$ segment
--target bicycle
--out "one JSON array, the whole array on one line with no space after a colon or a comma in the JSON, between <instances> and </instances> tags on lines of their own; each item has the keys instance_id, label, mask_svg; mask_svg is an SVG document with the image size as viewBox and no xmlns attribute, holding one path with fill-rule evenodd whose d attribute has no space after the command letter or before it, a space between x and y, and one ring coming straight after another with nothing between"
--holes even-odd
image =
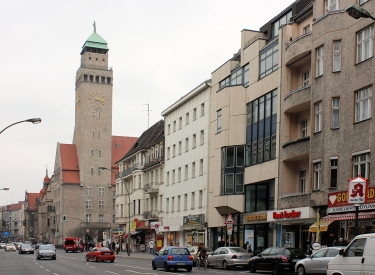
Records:
<instances>
[{"instance_id":1,"label":"bicycle","mask_svg":"<svg viewBox=\"0 0 375 275\"><path fill-rule=\"evenodd\" d=\"M201 266L202 267L206 270L208 266L208 261L207 256L203 256L203 262L201 258L202 257L198 257L198 259L197 266L199 270Z\"/></svg>"}]
</instances>

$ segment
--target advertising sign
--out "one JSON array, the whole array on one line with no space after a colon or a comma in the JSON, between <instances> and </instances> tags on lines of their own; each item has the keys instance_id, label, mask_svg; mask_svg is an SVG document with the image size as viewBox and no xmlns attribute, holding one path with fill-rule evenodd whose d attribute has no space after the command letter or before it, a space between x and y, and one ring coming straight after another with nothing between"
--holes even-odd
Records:
<instances>
[{"instance_id":1,"label":"advertising sign","mask_svg":"<svg viewBox=\"0 0 375 275\"><path fill-rule=\"evenodd\" d=\"M204 221L204 215L202 214L198 214L200 215L188 215L183 217L183 226L197 226L201 227L203 225Z\"/></svg>"},{"instance_id":2,"label":"advertising sign","mask_svg":"<svg viewBox=\"0 0 375 275\"><path fill-rule=\"evenodd\" d=\"M350 180L349 179L348 190L348 203L353 204L361 204L366 202L366 193L367 189L368 181L366 178L358 177L357 178Z\"/></svg>"},{"instance_id":3,"label":"advertising sign","mask_svg":"<svg viewBox=\"0 0 375 275\"><path fill-rule=\"evenodd\" d=\"M132 221L130 224L130 232L134 232L136 230L137 224L135 221Z\"/></svg>"},{"instance_id":4,"label":"advertising sign","mask_svg":"<svg viewBox=\"0 0 375 275\"><path fill-rule=\"evenodd\" d=\"M351 206L351 203L348 202L348 198L349 196L348 191L339 191L341 192L336 192L328 193L328 208L340 207L345 206ZM372 187L368 187L367 192L365 192L366 196L366 202L370 204L374 204L375 202L375 187L371 186Z\"/></svg>"},{"instance_id":5,"label":"advertising sign","mask_svg":"<svg viewBox=\"0 0 375 275\"><path fill-rule=\"evenodd\" d=\"M245 230L245 238L244 243L249 242L250 247L253 251L254 249L254 230Z\"/></svg>"}]
</instances>

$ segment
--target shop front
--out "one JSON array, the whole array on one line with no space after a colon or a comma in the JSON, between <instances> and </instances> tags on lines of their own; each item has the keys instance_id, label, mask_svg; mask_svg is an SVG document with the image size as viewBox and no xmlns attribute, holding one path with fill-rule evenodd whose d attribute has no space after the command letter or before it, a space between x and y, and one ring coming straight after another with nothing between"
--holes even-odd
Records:
<instances>
[{"instance_id":1,"label":"shop front","mask_svg":"<svg viewBox=\"0 0 375 275\"><path fill-rule=\"evenodd\" d=\"M200 214L196 215L188 215L183 217L183 228L182 226L184 233L184 246L196 246L200 243L208 244L207 243L207 231L206 229L207 225L204 221L204 214Z\"/></svg>"},{"instance_id":2,"label":"shop front","mask_svg":"<svg viewBox=\"0 0 375 275\"><path fill-rule=\"evenodd\" d=\"M181 233L181 226L179 225L165 225L163 226L159 226L158 233L163 235L164 238L163 243L164 246L182 246Z\"/></svg>"},{"instance_id":3,"label":"shop front","mask_svg":"<svg viewBox=\"0 0 375 275\"><path fill-rule=\"evenodd\" d=\"M248 242L254 254L258 254L266 248L272 246L273 232L272 228L270 228L267 219L267 212L256 212L249 214L244 214L243 217L243 238L241 238L241 244Z\"/></svg>"},{"instance_id":4,"label":"shop front","mask_svg":"<svg viewBox=\"0 0 375 275\"><path fill-rule=\"evenodd\" d=\"M301 248L302 250L307 252L309 243L309 229L310 225L316 221L316 212L313 208L307 207L303 207L299 208L295 208L279 210L267 211L267 222L269 222L271 227L276 227L276 246L283 246Z\"/></svg>"}]
</instances>

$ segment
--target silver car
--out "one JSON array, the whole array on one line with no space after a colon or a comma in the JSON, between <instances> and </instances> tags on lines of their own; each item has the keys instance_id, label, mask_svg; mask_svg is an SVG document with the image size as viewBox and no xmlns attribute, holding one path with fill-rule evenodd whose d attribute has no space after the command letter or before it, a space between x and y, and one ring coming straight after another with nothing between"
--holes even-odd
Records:
<instances>
[{"instance_id":1,"label":"silver car","mask_svg":"<svg viewBox=\"0 0 375 275\"><path fill-rule=\"evenodd\" d=\"M327 270L327 266L330 261L336 256L343 247L328 247L319 250L313 254L309 257L298 261L295 266L295 270L297 275L313 274L326 274Z\"/></svg>"},{"instance_id":2,"label":"silver car","mask_svg":"<svg viewBox=\"0 0 375 275\"><path fill-rule=\"evenodd\" d=\"M7 243L5 249L5 251L16 251L16 246L12 243Z\"/></svg>"},{"instance_id":3,"label":"silver car","mask_svg":"<svg viewBox=\"0 0 375 275\"><path fill-rule=\"evenodd\" d=\"M37 260L49 258L49 259L56 260L56 252L52 246L48 245L40 245L38 249L36 251L36 256Z\"/></svg>"},{"instance_id":4,"label":"silver car","mask_svg":"<svg viewBox=\"0 0 375 275\"><path fill-rule=\"evenodd\" d=\"M248 268L248 260L250 259L251 255L251 254L247 252L244 248L240 247L220 247L213 252L213 254L208 256L208 266L222 267L225 270L231 268L229 267L233 267L242 266L246 271Z\"/></svg>"}]
</instances>

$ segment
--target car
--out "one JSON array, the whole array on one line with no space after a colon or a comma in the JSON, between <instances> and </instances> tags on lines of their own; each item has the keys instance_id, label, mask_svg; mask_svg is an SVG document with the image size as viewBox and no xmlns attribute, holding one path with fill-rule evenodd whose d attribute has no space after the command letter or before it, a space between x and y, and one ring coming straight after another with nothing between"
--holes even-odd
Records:
<instances>
[{"instance_id":1,"label":"car","mask_svg":"<svg viewBox=\"0 0 375 275\"><path fill-rule=\"evenodd\" d=\"M342 248L343 247L326 247L328 248L323 248L315 252L315 253L308 257L304 259L298 261L295 266L295 271L297 275L314 274L326 274L327 270L327 265L339 252Z\"/></svg>"},{"instance_id":2,"label":"car","mask_svg":"<svg viewBox=\"0 0 375 275\"><path fill-rule=\"evenodd\" d=\"M191 256L189 250L185 247L167 246L161 248L160 251L156 251L154 256L152 260L152 269L157 271L157 268L163 268L167 272L174 268L175 272L178 269L186 269L188 273L192 271L193 263L193 256Z\"/></svg>"},{"instance_id":3,"label":"car","mask_svg":"<svg viewBox=\"0 0 375 275\"><path fill-rule=\"evenodd\" d=\"M255 273L257 269L258 270L271 270L274 275L279 274L284 271L294 271L296 263L300 260L306 258L306 256L302 250L298 248L286 247L271 247L266 249L256 256L250 258L248 265L251 273Z\"/></svg>"},{"instance_id":4,"label":"car","mask_svg":"<svg viewBox=\"0 0 375 275\"><path fill-rule=\"evenodd\" d=\"M51 246L45 245L40 245L38 249L36 251L36 259L39 260L48 258L54 260L56 260L56 252Z\"/></svg>"},{"instance_id":5,"label":"car","mask_svg":"<svg viewBox=\"0 0 375 275\"><path fill-rule=\"evenodd\" d=\"M225 271L231 267L236 267L241 266L246 270L248 267L248 261L252 255L241 247L229 246L227 247L221 247L216 249L212 254L208 256L208 267L222 267Z\"/></svg>"},{"instance_id":6,"label":"car","mask_svg":"<svg viewBox=\"0 0 375 275\"><path fill-rule=\"evenodd\" d=\"M22 244L19 249L19 254L30 253L30 254L34 254L34 250L32 246L29 244Z\"/></svg>"},{"instance_id":7,"label":"car","mask_svg":"<svg viewBox=\"0 0 375 275\"><path fill-rule=\"evenodd\" d=\"M25 243L21 242L15 242L16 249L19 250L20 246Z\"/></svg>"},{"instance_id":8,"label":"car","mask_svg":"<svg viewBox=\"0 0 375 275\"><path fill-rule=\"evenodd\" d=\"M198 250L198 246L189 246L187 247L190 253L193 257L193 266L196 266L196 264L198 260L197 254ZM213 252L210 248L206 247L207 256L208 255L212 255L213 253Z\"/></svg>"},{"instance_id":9,"label":"car","mask_svg":"<svg viewBox=\"0 0 375 275\"><path fill-rule=\"evenodd\" d=\"M6 243L0 243L0 249L5 249L6 245Z\"/></svg>"},{"instance_id":10,"label":"car","mask_svg":"<svg viewBox=\"0 0 375 275\"><path fill-rule=\"evenodd\" d=\"M114 252L108 248L106 247L93 247L95 248L91 248L89 252L86 253L85 260L88 261L92 260L96 262L101 261L107 261L114 262L115 258L116 257Z\"/></svg>"},{"instance_id":11,"label":"car","mask_svg":"<svg viewBox=\"0 0 375 275\"><path fill-rule=\"evenodd\" d=\"M17 250L15 245L12 243L7 243L5 249L5 251L16 251Z\"/></svg>"}]
</instances>

